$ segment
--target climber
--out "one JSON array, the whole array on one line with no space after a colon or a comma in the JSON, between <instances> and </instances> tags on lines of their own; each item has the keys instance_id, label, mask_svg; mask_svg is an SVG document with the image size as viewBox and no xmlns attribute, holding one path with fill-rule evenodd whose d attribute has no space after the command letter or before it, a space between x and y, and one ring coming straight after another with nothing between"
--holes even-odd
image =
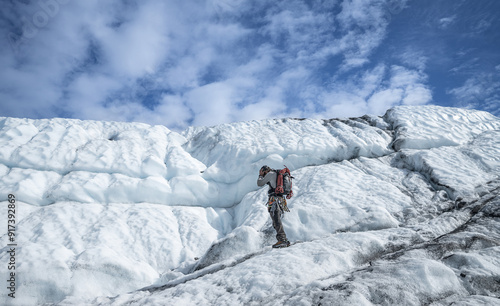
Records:
<instances>
[{"instance_id":1,"label":"climber","mask_svg":"<svg viewBox=\"0 0 500 306\"><path fill-rule=\"evenodd\" d=\"M256 184L260 187L269 184L267 208L272 220L274 229L276 230L276 237L278 242L272 246L275 248L288 247L290 243L287 238L281 221L283 216L284 211L289 211L287 205L284 192L277 193L277 181L281 171L274 170L265 165L259 170L259 177Z\"/></svg>"}]
</instances>

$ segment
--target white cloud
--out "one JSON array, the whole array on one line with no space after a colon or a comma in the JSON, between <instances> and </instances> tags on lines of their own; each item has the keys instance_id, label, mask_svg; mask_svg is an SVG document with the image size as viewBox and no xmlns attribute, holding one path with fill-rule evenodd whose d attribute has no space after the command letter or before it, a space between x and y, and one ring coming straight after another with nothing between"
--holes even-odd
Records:
<instances>
[{"instance_id":1,"label":"white cloud","mask_svg":"<svg viewBox=\"0 0 500 306\"><path fill-rule=\"evenodd\" d=\"M351 86L351 90L359 93L359 95L365 99L375 92L379 88L380 88L385 78L387 73L387 69L385 65L379 64L371 70L368 70L363 73L359 79L360 80L355 80Z\"/></svg>"},{"instance_id":2,"label":"white cloud","mask_svg":"<svg viewBox=\"0 0 500 306\"><path fill-rule=\"evenodd\" d=\"M353 93L345 92L341 91L339 92L333 92L325 96L323 103L326 107L326 110L319 115L323 118L338 118L356 116L360 116L367 113L368 108L365 100L357 95Z\"/></svg>"},{"instance_id":3,"label":"white cloud","mask_svg":"<svg viewBox=\"0 0 500 306\"><path fill-rule=\"evenodd\" d=\"M473 28L474 32L475 35L479 34L487 30L491 27L493 21L482 19L475 24Z\"/></svg>"},{"instance_id":4,"label":"white cloud","mask_svg":"<svg viewBox=\"0 0 500 306\"><path fill-rule=\"evenodd\" d=\"M391 18L391 9L390 4L384 2L376 1L350 0L341 2L342 11L335 17L339 23L340 27L346 32L336 44L340 44L343 53L345 58L342 70L349 70L360 67L369 62L368 58L375 49L379 46L386 35L386 30ZM400 4L404 7L404 1Z\"/></svg>"},{"instance_id":5,"label":"white cloud","mask_svg":"<svg viewBox=\"0 0 500 306\"><path fill-rule=\"evenodd\" d=\"M419 85L407 87L405 91L405 96L402 102L402 104L407 105L423 105L431 102L432 100L432 93L429 89L424 86L420 84L417 84Z\"/></svg>"},{"instance_id":6,"label":"white cloud","mask_svg":"<svg viewBox=\"0 0 500 306\"><path fill-rule=\"evenodd\" d=\"M325 109L324 115L343 116L350 116L368 114L381 115L388 109L396 105L406 104L408 105L425 104L431 102L432 98L432 94L429 88L425 85L426 77L421 72L400 66L392 66L389 70L383 65L378 65L371 70L351 78L342 83L337 83L332 91L322 95L322 104Z\"/></svg>"},{"instance_id":7,"label":"white cloud","mask_svg":"<svg viewBox=\"0 0 500 306\"><path fill-rule=\"evenodd\" d=\"M458 104L463 107L480 108L497 115L499 114L500 96L498 93L500 92L500 79L496 73L480 73L467 79L462 86L456 87L447 91L447 93L452 95L456 100Z\"/></svg>"},{"instance_id":8,"label":"white cloud","mask_svg":"<svg viewBox=\"0 0 500 306\"><path fill-rule=\"evenodd\" d=\"M370 61L366 58L353 56L349 56L344 60L343 65L341 70L343 71L347 71L356 68L361 67L365 64L369 62Z\"/></svg>"},{"instance_id":9,"label":"white cloud","mask_svg":"<svg viewBox=\"0 0 500 306\"><path fill-rule=\"evenodd\" d=\"M73 81L67 89L66 94L71 97L65 104L63 107L66 112L75 113L79 114L79 118L85 119L106 120L108 116L107 108L103 105L102 101L105 101L109 93L117 90L122 87L119 82L113 78L100 75L83 74ZM122 118L118 117L115 111L115 113L109 117L109 120L124 121L126 117Z\"/></svg>"},{"instance_id":10,"label":"white cloud","mask_svg":"<svg viewBox=\"0 0 500 306\"><path fill-rule=\"evenodd\" d=\"M442 18L438 20L439 26L440 28L445 29L447 28L454 23L456 19L456 15L452 15L454 16L446 17Z\"/></svg>"},{"instance_id":11,"label":"white cloud","mask_svg":"<svg viewBox=\"0 0 500 306\"><path fill-rule=\"evenodd\" d=\"M464 85L448 90L448 93L451 94L460 99L468 100L472 100L482 95L483 91L486 87L482 80L477 77L474 77L467 79Z\"/></svg>"},{"instance_id":12,"label":"white cloud","mask_svg":"<svg viewBox=\"0 0 500 306\"><path fill-rule=\"evenodd\" d=\"M203 6L193 1L171 2L152 0L133 2L112 0L107 2L91 1L69 2L32 38L24 44L24 53L14 54L10 51L0 50L0 95L2 101L15 100L17 106L4 106L2 115L36 117L50 117L62 114L84 119L139 121L182 129L188 125L212 125L232 121L283 116L346 116L361 115L367 112L381 112L383 108L399 103L424 103L430 95L423 72L375 63L372 68L367 68L372 62L371 55L385 37L390 7L382 1L358 0L335 3L306 3L300 0L271 2L249 2L238 0L210 0ZM37 7L34 3L9 7L27 16L19 7ZM404 64L410 68L418 68L407 60ZM13 31L12 27L2 31Z\"/></svg>"},{"instance_id":13,"label":"white cloud","mask_svg":"<svg viewBox=\"0 0 500 306\"><path fill-rule=\"evenodd\" d=\"M425 75L416 70L411 70L407 68L401 66L393 65L391 68L391 77L390 82L392 87L405 87L413 84L418 83L425 81L426 77Z\"/></svg>"},{"instance_id":14,"label":"white cloud","mask_svg":"<svg viewBox=\"0 0 500 306\"><path fill-rule=\"evenodd\" d=\"M114 74L126 77L140 77L147 73L153 73L169 51L169 44L172 43L168 37L166 17L162 12L166 10L161 3L153 3L149 2L139 7L137 11L133 16L133 20L128 21L116 29L107 27L102 27L94 33L98 39L105 57L108 62L107 68L112 69Z\"/></svg>"},{"instance_id":15,"label":"white cloud","mask_svg":"<svg viewBox=\"0 0 500 306\"><path fill-rule=\"evenodd\" d=\"M369 107L369 113L374 114L382 114L388 109L397 104L402 100L403 90L399 88L390 88L392 89L387 89L379 91L375 93L368 99L367 103Z\"/></svg>"},{"instance_id":16,"label":"white cloud","mask_svg":"<svg viewBox=\"0 0 500 306\"><path fill-rule=\"evenodd\" d=\"M336 16L342 27L347 29L351 28L355 25L364 28L369 28L375 25L383 27L386 25L387 21L384 17L387 8L383 2L375 1L353 0L348 0L341 3L342 11Z\"/></svg>"},{"instance_id":17,"label":"white cloud","mask_svg":"<svg viewBox=\"0 0 500 306\"><path fill-rule=\"evenodd\" d=\"M394 66L390 69L392 70L392 74L390 82L390 86L394 88L398 88L404 90L404 99L402 100L402 104L409 105L417 105L426 104L432 101L432 94L429 88L427 88L424 84L427 78L421 71L415 70L411 70L407 68L399 66Z\"/></svg>"},{"instance_id":18,"label":"white cloud","mask_svg":"<svg viewBox=\"0 0 500 306\"><path fill-rule=\"evenodd\" d=\"M134 121L145 122L149 124L158 124L165 125L174 130L180 131L187 128L190 121L193 117L192 111L190 109L184 102L182 98L178 96L168 95L162 97L160 104L153 110L142 108L135 116Z\"/></svg>"},{"instance_id":19,"label":"white cloud","mask_svg":"<svg viewBox=\"0 0 500 306\"><path fill-rule=\"evenodd\" d=\"M210 84L196 88L187 94L186 103L194 113L194 118L193 125L199 126L212 125L224 122L232 122L232 115L236 110L232 101L234 101L234 92L232 87L222 83L212 83Z\"/></svg>"},{"instance_id":20,"label":"white cloud","mask_svg":"<svg viewBox=\"0 0 500 306\"><path fill-rule=\"evenodd\" d=\"M231 16L236 15L238 16L241 9L247 4L245 0L207 0L206 10L214 12L220 19L227 15Z\"/></svg>"},{"instance_id":21,"label":"white cloud","mask_svg":"<svg viewBox=\"0 0 500 306\"><path fill-rule=\"evenodd\" d=\"M405 50L405 51L396 55L402 62L405 66L409 66L409 67L418 69L420 71L424 71L427 65L427 63L429 59L422 51L415 50L409 47Z\"/></svg>"},{"instance_id":22,"label":"white cloud","mask_svg":"<svg viewBox=\"0 0 500 306\"><path fill-rule=\"evenodd\" d=\"M245 118L245 120L259 120L276 117L276 114L286 111L286 106L283 102L272 100L264 99L256 103L250 104L245 106L240 110L236 113L238 117L236 118Z\"/></svg>"},{"instance_id":23,"label":"white cloud","mask_svg":"<svg viewBox=\"0 0 500 306\"><path fill-rule=\"evenodd\" d=\"M277 13L266 16L269 23L263 28L263 32L269 35L275 41L279 42L284 40L287 45L287 49L294 52L298 52L300 50L304 50L308 51L317 47L317 43L316 39L324 36L326 31L325 26L329 25L327 15L317 12L309 11L304 7L294 8L293 11L286 9Z\"/></svg>"}]
</instances>

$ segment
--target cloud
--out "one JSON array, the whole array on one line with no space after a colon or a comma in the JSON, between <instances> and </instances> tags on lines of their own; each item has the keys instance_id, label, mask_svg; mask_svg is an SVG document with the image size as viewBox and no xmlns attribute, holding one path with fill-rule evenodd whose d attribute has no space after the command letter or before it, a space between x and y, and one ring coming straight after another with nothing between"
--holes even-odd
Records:
<instances>
[{"instance_id":1,"label":"cloud","mask_svg":"<svg viewBox=\"0 0 500 306\"><path fill-rule=\"evenodd\" d=\"M369 113L374 114L382 114L388 109L397 104L402 100L403 90L399 88L393 89L395 88L391 88L375 92L368 100L367 103L369 107Z\"/></svg>"},{"instance_id":2,"label":"cloud","mask_svg":"<svg viewBox=\"0 0 500 306\"><path fill-rule=\"evenodd\" d=\"M432 98L424 77L425 57L411 60L411 53L407 54L401 62L408 68L388 65L371 57L386 37L388 26L395 11L391 4L377 0L349 0L325 3L297 0L268 2L264 1L214 0L204 2L147 0L141 1L79 1L41 0L41 2L9 2L5 8L6 15L0 18L0 34L15 46L11 50L0 49L0 115L37 118L59 116L87 119L147 122L151 124L163 124L175 129L182 129L190 125L212 125L227 122L283 116L310 116L361 115L368 112L379 113L385 108L399 103L412 104L426 103ZM43 13L47 16L45 20L32 19ZM43 5L49 5L50 11L43 10Z\"/></svg>"},{"instance_id":3,"label":"cloud","mask_svg":"<svg viewBox=\"0 0 500 306\"><path fill-rule=\"evenodd\" d=\"M368 108L365 99L354 93L345 91L334 91L324 95L323 98L324 112L318 114L313 117L330 118L334 118L355 116L359 116L367 113Z\"/></svg>"},{"instance_id":4,"label":"cloud","mask_svg":"<svg viewBox=\"0 0 500 306\"><path fill-rule=\"evenodd\" d=\"M416 84L418 85L413 85L406 88L405 91L405 95L403 101L402 99L402 104L405 105L422 105L427 104L432 102L432 93L430 89L425 86L421 84Z\"/></svg>"},{"instance_id":5,"label":"cloud","mask_svg":"<svg viewBox=\"0 0 500 306\"><path fill-rule=\"evenodd\" d=\"M453 16L441 18L438 22L441 29L445 29L449 27L450 25L454 23L456 19L456 15L453 15Z\"/></svg>"},{"instance_id":6,"label":"cloud","mask_svg":"<svg viewBox=\"0 0 500 306\"><path fill-rule=\"evenodd\" d=\"M473 26L473 28L474 34L476 35L486 31L491 27L492 23L492 21L484 19L480 20Z\"/></svg>"},{"instance_id":7,"label":"cloud","mask_svg":"<svg viewBox=\"0 0 500 306\"><path fill-rule=\"evenodd\" d=\"M187 101L187 105L193 110L195 119L193 123L195 125L212 125L223 122L228 122L232 121L231 114L235 112L234 104L231 102L234 101L234 91L232 87L222 83L212 83L195 89L188 94Z\"/></svg>"},{"instance_id":8,"label":"cloud","mask_svg":"<svg viewBox=\"0 0 500 306\"><path fill-rule=\"evenodd\" d=\"M480 73L466 79L463 85L447 90L447 93L453 96L459 106L471 108L479 108L490 112L495 115L500 115L500 111L499 107L500 103L500 79L497 73Z\"/></svg>"},{"instance_id":9,"label":"cloud","mask_svg":"<svg viewBox=\"0 0 500 306\"><path fill-rule=\"evenodd\" d=\"M343 83L337 83L332 91L323 95L322 103L325 110L323 114L324 117L339 116L360 116L364 114L382 115L388 109L397 105L410 105L425 104L432 101L432 95L431 91L425 84L426 79L425 75L421 72L400 66L394 65L389 68L381 64L362 74L354 76Z\"/></svg>"},{"instance_id":10,"label":"cloud","mask_svg":"<svg viewBox=\"0 0 500 306\"><path fill-rule=\"evenodd\" d=\"M454 67L450 69L450 72L464 74L475 74L479 69L480 58L476 57L472 58L468 58L464 60L465 61L461 63Z\"/></svg>"},{"instance_id":11,"label":"cloud","mask_svg":"<svg viewBox=\"0 0 500 306\"><path fill-rule=\"evenodd\" d=\"M397 54L396 53L396 57L399 58L404 65L412 68L416 68L418 70L423 72L426 68L427 67L427 63L429 60L428 56L424 55L424 52L420 50L416 50L411 48L412 47L407 47L405 51Z\"/></svg>"},{"instance_id":12,"label":"cloud","mask_svg":"<svg viewBox=\"0 0 500 306\"><path fill-rule=\"evenodd\" d=\"M390 69L392 70L392 74L390 82L392 88L397 88L402 90L404 94L404 98L402 99L401 103L405 105L421 105L429 103L432 101L432 94L430 89L425 84L428 78L421 71L417 70L411 70L407 68L399 66L394 66Z\"/></svg>"},{"instance_id":13,"label":"cloud","mask_svg":"<svg viewBox=\"0 0 500 306\"><path fill-rule=\"evenodd\" d=\"M421 73L415 70L413 70L397 65L391 66L391 71L390 86L399 88L411 86L413 84L421 82L424 82L426 77Z\"/></svg>"},{"instance_id":14,"label":"cloud","mask_svg":"<svg viewBox=\"0 0 500 306\"><path fill-rule=\"evenodd\" d=\"M137 11L127 21L111 27L102 24L92 33L99 42L102 52L106 62L106 68L108 72L124 77L140 77L147 73L151 73L155 71L169 51L171 42L168 36L168 23L163 12L165 9L163 3L148 2L138 7Z\"/></svg>"},{"instance_id":15,"label":"cloud","mask_svg":"<svg viewBox=\"0 0 500 306\"><path fill-rule=\"evenodd\" d=\"M75 78L66 89L65 94L69 97L64 105L61 105L65 112L72 113L78 113L80 118L85 119L105 120L109 116L110 120L120 120L119 114L115 108L112 112L108 113L107 109L108 109L102 101L106 101L110 92L119 90L121 86L120 82L114 78L97 74L98 75L88 74L82 74ZM125 116L121 120L125 120Z\"/></svg>"},{"instance_id":16,"label":"cloud","mask_svg":"<svg viewBox=\"0 0 500 306\"><path fill-rule=\"evenodd\" d=\"M250 104L245 106L240 110L236 113L239 118L245 118L245 120L259 120L277 117L276 114L282 113L286 110L286 106L284 103L264 98L260 101L256 103Z\"/></svg>"}]
</instances>

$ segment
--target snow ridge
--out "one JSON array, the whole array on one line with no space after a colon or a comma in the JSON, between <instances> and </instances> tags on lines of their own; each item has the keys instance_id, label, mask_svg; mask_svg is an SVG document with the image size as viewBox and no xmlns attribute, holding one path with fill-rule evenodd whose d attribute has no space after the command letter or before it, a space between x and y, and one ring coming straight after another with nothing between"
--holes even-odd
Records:
<instances>
[{"instance_id":1,"label":"snow ridge","mask_svg":"<svg viewBox=\"0 0 500 306\"><path fill-rule=\"evenodd\" d=\"M15 194L18 201L19 273L26 279L17 288L18 297L13 305L55 303L62 305L107 304L223 304L300 304L325 303L383 304L400 303L417 305L426 301L471 301L472 305L500 295L494 281L500 274L494 267L498 257L499 226L496 212L500 163L500 119L484 112L452 108L407 106L390 109L384 117L364 116L360 118L323 120L291 119L240 122L211 127L193 127L179 134L164 127L133 123L100 122L63 119L41 120L0 118L0 199L6 201L8 194ZM274 239L274 233L264 206L267 191L256 187L256 174L263 163L278 169L285 163L293 172L295 197L288 202L291 209L283 221L289 240L303 242L283 250L267 250ZM458 236L472 242L464 248L450 248L447 238ZM6 262L7 235L3 234L1 260ZM445 252L438 256L428 250L442 243ZM284 262L295 268L282 270L275 262ZM409 281L415 279L423 281L417 288ZM397 285L397 290L387 291L388 283ZM13 302L1 291L4 303ZM476 216L486 216L486 226Z\"/></svg>"}]
</instances>

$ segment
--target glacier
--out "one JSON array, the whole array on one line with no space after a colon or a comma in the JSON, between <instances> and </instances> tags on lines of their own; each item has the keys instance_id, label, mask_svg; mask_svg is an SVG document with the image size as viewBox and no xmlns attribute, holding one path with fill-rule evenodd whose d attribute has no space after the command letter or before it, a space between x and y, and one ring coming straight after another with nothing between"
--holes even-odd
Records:
<instances>
[{"instance_id":1,"label":"glacier","mask_svg":"<svg viewBox=\"0 0 500 306\"><path fill-rule=\"evenodd\" d=\"M387 111L385 115L323 120L286 118L232 123L209 127L191 127L179 133L165 127L136 123L85 121L73 119L38 119L0 118L0 198L2 202L0 272L3 279L8 281L9 237L7 230L8 194L16 196L16 297L11 299L6 288L0 290L2 305L339 305L485 305L500 305L500 119L486 112L435 106L398 106ZM294 194L283 222L288 238L295 243L287 249L270 249L275 234L265 206L267 190L256 186L258 170L265 164L277 169L288 165L294 177Z\"/></svg>"}]
</instances>

